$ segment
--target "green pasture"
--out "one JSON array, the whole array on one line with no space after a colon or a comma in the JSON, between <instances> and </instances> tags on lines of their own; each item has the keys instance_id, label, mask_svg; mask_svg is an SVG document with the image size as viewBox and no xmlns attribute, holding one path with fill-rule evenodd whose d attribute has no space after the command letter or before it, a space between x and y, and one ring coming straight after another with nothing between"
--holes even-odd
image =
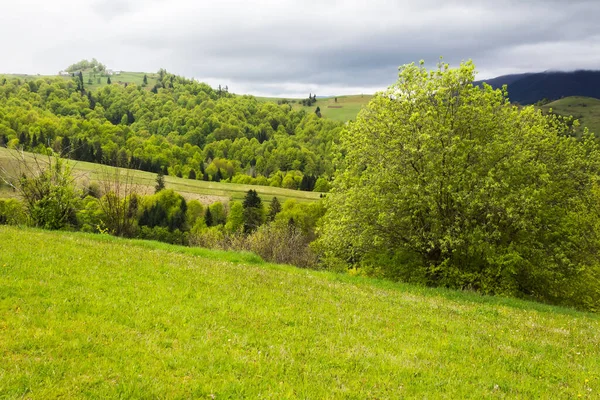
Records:
<instances>
[{"instance_id":1,"label":"green pasture","mask_svg":"<svg viewBox=\"0 0 600 400\"><path fill-rule=\"evenodd\" d=\"M394 399L399 398L496 399L551 399L597 398L600 387L600 319L597 315L510 299L478 296L474 293L425 288L265 263L253 254L205 250L97 235L0 226L0 399L84 398L248 399Z\"/></svg>"}]
</instances>

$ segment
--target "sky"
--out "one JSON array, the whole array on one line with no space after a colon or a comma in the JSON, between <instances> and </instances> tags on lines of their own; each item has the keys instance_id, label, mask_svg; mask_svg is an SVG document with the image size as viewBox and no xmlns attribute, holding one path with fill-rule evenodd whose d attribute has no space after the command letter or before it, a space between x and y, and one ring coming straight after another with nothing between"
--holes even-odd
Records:
<instances>
[{"instance_id":1,"label":"sky","mask_svg":"<svg viewBox=\"0 0 600 400\"><path fill-rule=\"evenodd\" d=\"M553 70L600 69L600 0L368 0L327 0L264 0L246 1L224 0L19 0L0 0L2 51L0 58L0 73L54 74L79 60L95 58L114 70L156 72L160 68L214 85L228 85L230 92L269 96L335 95L369 93L384 89L396 81L399 65L424 60L427 66L434 67L441 55L451 66L472 58L482 79L505 74Z\"/></svg>"}]
</instances>

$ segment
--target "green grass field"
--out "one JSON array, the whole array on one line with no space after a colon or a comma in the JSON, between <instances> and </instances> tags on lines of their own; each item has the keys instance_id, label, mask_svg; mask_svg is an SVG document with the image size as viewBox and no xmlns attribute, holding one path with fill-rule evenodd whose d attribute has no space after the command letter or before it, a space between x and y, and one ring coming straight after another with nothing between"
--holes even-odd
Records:
<instances>
[{"instance_id":1,"label":"green grass field","mask_svg":"<svg viewBox=\"0 0 600 400\"><path fill-rule=\"evenodd\" d=\"M337 102L335 101L336 97L321 98L317 98L317 102L309 107L303 106L298 102L302 99L287 99L290 100L295 100L295 103L291 103L293 109L298 110L304 109L308 112L314 112L319 106L323 117L344 122L355 119L358 113L370 100L374 96L364 94L366 95L359 95L337 96ZM264 101L277 102L283 99L281 98L258 97L259 100Z\"/></svg>"},{"instance_id":2,"label":"green grass field","mask_svg":"<svg viewBox=\"0 0 600 400\"><path fill-rule=\"evenodd\" d=\"M131 72L123 71L118 75L111 75L111 84L135 84L139 86L143 85L143 76L147 74L148 82L146 89L149 90L158 82L158 73ZM88 71L83 71L84 85L85 89L88 90L94 91L107 85L107 77L98 75L94 76L90 76ZM56 75L37 75L15 74L0 74L0 78L4 77L9 78L19 78L25 81L27 81L50 77L55 78L60 76ZM66 76L61 77L68 80L72 79L72 77ZM87 83L91 77L92 84ZM100 79L100 83L96 82L99 77Z\"/></svg>"},{"instance_id":3,"label":"green grass field","mask_svg":"<svg viewBox=\"0 0 600 400\"><path fill-rule=\"evenodd\" d=\"M586 127L593 133L600 136L600 100L595 98L574 96L572 97L568 97L555 101L543 106L542 109L545 111L552 109L555 113L566 116L572 116L579 120L582 127Z\"/></svg>"},{"instance_id":4,"label":"green grass field","mask_svg":"<svg viewBox=\"0 0 600 400\"><path fill-rule=\"evenodd\" d=\"M597 398L600 387L600 318L596 315L515 300L479 296L473 293L426 289L356 277L267 264L251 254L213 251L96 235L48 231L0 226L0 399L91 398L263 398L268 399L301 398L387 399L396 398L489 398L552 399Z\"/></svg>"},{"instance_id":5,"label":"green grass field","mask_svg":"<svg viewBox=\"0 0 600 400\"><path fill-rule=\"evenodd\" d=\"M314 201L319 200L321 194L317 192L308 192L274 187L215 182L209 182L179 178L171 176L165 176L166 187L181 193L187 200L196 199L206 204L218 201L243 200L248 190L255 189L264 202L270 203L273 197L277 197L281 202L291 198L300 201ZM73 165L74 174L82 184L101 181L108 175L114 175L114 168L81 161L70 161ZM153 193L156 182L156 174L137 170L128 170L141 195ZM8 149L0 147L0 167L5 166L8 170L10 165L15 163L14 157ZM0 186L0 197L10 197L14 195L7 186ZM123 170L123 176L128 171Z\"/></svg>"}]
</instances>

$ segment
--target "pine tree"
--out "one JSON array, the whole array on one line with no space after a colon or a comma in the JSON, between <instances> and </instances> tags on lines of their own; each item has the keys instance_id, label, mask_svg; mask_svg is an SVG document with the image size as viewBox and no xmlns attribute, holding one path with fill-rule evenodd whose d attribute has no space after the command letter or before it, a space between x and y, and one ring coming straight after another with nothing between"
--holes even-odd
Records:
<instances>
[{"instance_id":1,"label":"pine tree","mask_svg":"<svg viewBox=\"0 0 600 400\"><path fill-rule=\"evenodd\" d=\"M112 83L111 80L110 76L108 76L107 80L107 84L110 85Z\"/></svg>"},{"instance_id":2,"label":"pine tree","mask_svg":"<svg viewBox=\"0 0 600 400\"><path fill-rule=\"evenodd\" d=\"M213 226L213 218L209 208L207 206L206 212L204 217L207 228Z\"/></svg>"},{"instance_id":3,"label":"pine tree","mask_svg":"<svg viewBox=\"0 0 600 400\"><path fill-rule=\"evenodd\" d=\"M196 173L194 169L191 169L188 174L188 179L192 179L195 180L196 178Z\"/></svg>"},{"instance_id":4,"label":"pine tree","mask_svg":"<svg viewBox=\"0 0 600 400\"><path fill-rule=\"evenodd\" d=\"M281 212L281 204L277 198L278 197L273 197L273 198L269 207L268 216L268 220L273 222L275 218L278 213Z\"/></svg>"},{"instance_id":5,"label":"pine tree","mask_svg":"<svg viewBox=\"0 0 600 400\"><path fill-rule=\"evenodd\" d=\"M161 172L157 174L156 180L155 193L157 193L164 189L165 189L165 185L164 174Z\"/></svg>"},{"instance_id":6,"label":"pine tree","mask_svg":"<svg viewBox=\"0 0 600 400\"><path fill-rule=\"evenodd\" d=\"M143 80L143 84L144 86L148 84L148 81L147 76L145 73Z\"/></svg>"},{"instance_id":7,"label":"pine tree","mask_svg":"<svg viewBox=\"0 0 600 400\"><path fill-rule=\"evenodd\" d=\"M256 230L264 221L264 213L261 200L256 191L251 189L247 193L243 202L244 228L244 233L250 233Z\"/></svg>"}]
</instances>

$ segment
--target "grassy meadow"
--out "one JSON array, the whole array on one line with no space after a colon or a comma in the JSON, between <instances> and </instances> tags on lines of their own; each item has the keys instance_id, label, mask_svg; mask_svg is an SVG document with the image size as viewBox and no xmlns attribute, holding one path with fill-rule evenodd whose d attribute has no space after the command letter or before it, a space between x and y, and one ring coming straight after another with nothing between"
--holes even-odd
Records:
<instances>
[{"instance_id":1,"label":"grassy meadow","mask_svg":"<svg viewBox=\"0 0 600 400\"><path fill-rule=\"evenodd\" d=\"M572 116L579 120L582 127L586 127L593 133L600 136L600 99L598 99L587 97L574 96L564 98L545 105L541 108L545 111L552 109L555 113L565 116Z\"/></svg>"},{"instance_id":2,"label":"grassy meadow","mask_svg":"<svg viewBox=\"0 0 600 400\"><path fill-rule=\"evenodd\" d=\"M374 96L364 94L366 95L355 95L337 96L337 103L336 101L336 97L317 98L317 102L310 106L303 106L298 102L302 99L288 99L289 101L294 100L297 102L291 104L294 110L299 110L303 109L309 112L314 112L319 106L323 117L344 122L355 119L355 118L358 113L370 100ZM258 100L276 102L282 100L282 98L259 97Z\"/></svg>"},{"instance_id":3,"label":"grassy meadow","mask_svg":"<svg viewBox=\"0 0 600 400\"><path fill-rule=\"evenodd\" d=\"M222 252L88 234L57 232L0 226L0 398L46 399L51 398L357 398L532 398L596 398L600 389L600 320L599 316L522 301L480 296L471 293L421 288L369 279L269 264L248 253Z\"/></svg>"},{"instance_id":4,"label":"grassy meadow","mask_svg":"<svg viewBox=\"0 0 600 400\"><path fill-rule=\"evenodd\" d=\"M184 196L187 200L195 199L207 204L217 201L243 200L248 190L255 189L264 202L270 203L273 197L277 197L281 202L291 198L300 201L314 201L320 199L320 192L308 192L268 186L259 186L185 179L172 176L165 176L166 187L175 190ZM92 182L98 182L115 175L115 168L98 164L79 161L69 161L73 166L73 173L81 184L88 184ZM130 174L132 180L140 193L145 194L153 193L156 182L156 174L137 170L122 170L122 176ZM0 166L10 170L15 161L13 151L0 147ZM0 185L0 197L10 197L14 195L8 187ZM33 160L33 156L28 154L29 160Z\"/></svg>"},{"instance_id":5,"label":"grassy meadow","mask_svg":"<svg viewBox=\"0 0 600 400\"><path fill-rule=\"evenodd\" d=\"M145 89L150 90L158 81L158 73L131 72L123 71L119 74L110 76L112 84L135 84L142 87L144 74L147 76L148 83ZM84 80L84 86L86 90L94 91L107 85L107 76L100 76L100 74L90 75L90 71L82 71ZM9 78L18 78L27 81L50 77L54 78L61 77L67 80L74 79L70 76L48 75L7 74L0 73L0 78L4 77ZM91 77L92 84L87 83ZM100 83L98 83L98 78L100 78Z\"/></svg>"}]
</instances>

